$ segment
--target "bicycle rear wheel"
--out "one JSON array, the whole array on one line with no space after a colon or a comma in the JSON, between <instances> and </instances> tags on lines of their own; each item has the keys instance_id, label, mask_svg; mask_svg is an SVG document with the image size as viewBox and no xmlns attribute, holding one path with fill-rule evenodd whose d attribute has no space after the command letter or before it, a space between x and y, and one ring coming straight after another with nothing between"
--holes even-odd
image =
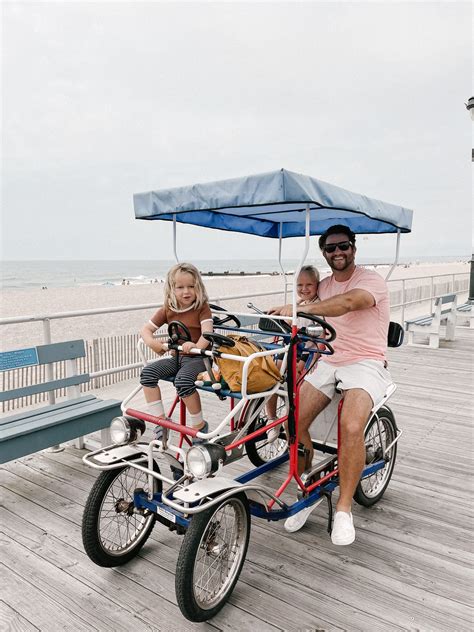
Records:
<instances>
[{"instance_id":1,"label":"bicycle rear wheel","mask_svg":"<svg viewBox=\"0 0 474 632\"><path fill-rule=\"evenodd\" d=\"M361 479L356 489L354 496L355 501L364 506L371 506L381 499L390 481L394 469L397 452L397 442L387 452L386 449L395 439L397 435L397 429L394 415L388 407L383 406L371 420L365 432L366 460L366 465L382 460L385 452L385 464L383 468Z\"/></svg>"}]
</instances>

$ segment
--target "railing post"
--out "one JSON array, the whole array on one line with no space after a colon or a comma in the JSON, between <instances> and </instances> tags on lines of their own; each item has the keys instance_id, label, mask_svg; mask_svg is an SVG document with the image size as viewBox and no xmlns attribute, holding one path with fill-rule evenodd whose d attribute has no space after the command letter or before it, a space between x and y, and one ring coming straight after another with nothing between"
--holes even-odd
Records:
<instances>
[{"instance_id":1,"label":"railing post","mask_svg":"<svg viewBox=\"0 0 474 632\"><path fill-rule=\"evenodd\" d=\"M43 324L43 340L44 344L51 344L51 326L49 317L42 320ZM53 373L53 368L52 364L48 364L45 366L47 381L53 381L54 378ZM50 405L55 405L55 396L54 391L48 391L48 398Z\"/></svg>"},{"instance_id":2,"label":"railing post","mask_svg":"<svg viewBox=\"0 0 474 632\"><path fill-rule=\"evenodd\" d=\"M469 292L469 296L468 298L469 302L474 302L474 251L471 256L470 269L470 275Z\"/></svg>"},{"instance_id":3,"label":"railing post","mask_svg":"<svg viewBox=\"0 0 474 632\"><path fill-rule=\"evenodd\" d=\"M402 280L402 284L401 301L402 305L401 318L401 322L403 329L405 326L405 280Z\"/></svg>"},{"instance_id":4,"label":"railing post","mask_svg":"<svg viewBox=\"0 0 474 632\"><path fill-rule=\"evenodd\" d=\"M99 340L95 337L92 342L92 348L93 352L92 363L94 374L100 370L99 349ZM94 378L93 388L100 388L100 378Z\"/></svg>"},{"instance_id":5,"label":"railing post","mask_svg":"<svg viewBox=\"0 0 474 632\"><path fill-rule=\"evenodd\" d=\"M43 322L43 338L44 344L51 344L51 324L49 318L45 318L42 322ZM54 381L53 368L52 364L45 364L47 381ZM54 452L59 452L65 449L61 445L57 444L50 447L47 451ZM50 405L54 405L56 400L54 391L48 391L48 398Z\"/></svg>"},{"instance_id":6,"label":"railing post","mask_svg":"<svg viewBox=\"0 0 474 632\"><path fill-rule=\"evenodd\" d=\"M433 304L434 286L434 278L432 275L430 278L430 313L433 313Z\"/></svg>"}]
</instances>

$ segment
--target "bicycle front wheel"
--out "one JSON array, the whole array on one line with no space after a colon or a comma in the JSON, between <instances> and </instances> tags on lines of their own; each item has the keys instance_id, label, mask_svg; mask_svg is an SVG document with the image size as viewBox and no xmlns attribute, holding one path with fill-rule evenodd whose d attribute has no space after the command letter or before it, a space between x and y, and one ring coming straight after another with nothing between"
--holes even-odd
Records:
<instances>
[{"instance_id":1,"label":"bicycle front wheel","mask_svg":"<svg viewBox=\"0 0 474 632\"><path fill-rule=\"evenodd\" d=\"M137 510L134 505L134 491L139 488L148 491L148 475L126 464L123 468L104 471L97 478L91 490L84 509L82 527L82 538L85 551L91 560L99 566L110 567L122 565L136 556L150 535L155 522L156 515L148 510ZM154 492L161 491L161 481L154 479ZM155 462L155 472L159 470Z\"/></svg>"},{"instance_id":2,"label":"bicycle front wheel","mask_svg":"<svg viewBox=\"0 0 474 632\"><path fill-rule=\"evenodd\" d=\"M237 493L217 505L194 516L184 538L178 559L175 585L178 605L183 615L190 621L201 622L210 619L220 611L230 597L240 574L245 558L248 546L250 531L250 516L248 502L244 493Z\"/></svg>"}]
</instances>

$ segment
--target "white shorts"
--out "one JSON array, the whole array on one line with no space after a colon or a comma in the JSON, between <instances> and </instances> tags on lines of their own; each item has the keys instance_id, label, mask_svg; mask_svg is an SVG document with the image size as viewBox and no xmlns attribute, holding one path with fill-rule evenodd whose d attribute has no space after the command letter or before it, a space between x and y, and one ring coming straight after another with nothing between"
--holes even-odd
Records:
<instances>
[{"instance_id":1,"label":"white shorts","mask_svg":"<svg viewBox=\"0 0 474 632\"><path fill-rule=\"evenodd\" d=\"M384 366L383 361L371 360L364 360L345 366L335 366L328 363L323 360L319 360L314 371L305 378L312 386L320 391L329 398L333 400L336 390L345 391L357 388L365 390L370 396L374 405L378 403L383 397L388 387L393 383L389 372Z\"/></svg>"}]
</instances>

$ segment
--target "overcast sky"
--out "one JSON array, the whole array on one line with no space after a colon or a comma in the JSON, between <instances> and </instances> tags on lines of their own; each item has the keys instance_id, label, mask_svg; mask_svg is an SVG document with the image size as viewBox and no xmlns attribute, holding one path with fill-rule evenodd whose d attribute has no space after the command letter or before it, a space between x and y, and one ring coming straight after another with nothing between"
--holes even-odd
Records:
<instances>
[{"instance_id":1,"label":"overcast sky","mask_svg":"<svg viewBox=\"0 0 474 632\"><path fill-rule=\"evenodd\" d=\"M283 167L414 210L413 234L402 237L401 256L470 255L472 239L471 139L472 125L463 103L472 95L472 10L470 2L378 2L236 3L121 3L117 2L3 3L2 76L3 99L2 258L10 259L172 259L171 224L134 220L132 193L275 170ZM187 259L276 257L277 241L178 226L180 258ZM371 236L359 245L368 256L382 256L394 247L394 238ZM297 256L302 240L290 240L283 250L288 257Z\"/></svg>"}]
</instances>

